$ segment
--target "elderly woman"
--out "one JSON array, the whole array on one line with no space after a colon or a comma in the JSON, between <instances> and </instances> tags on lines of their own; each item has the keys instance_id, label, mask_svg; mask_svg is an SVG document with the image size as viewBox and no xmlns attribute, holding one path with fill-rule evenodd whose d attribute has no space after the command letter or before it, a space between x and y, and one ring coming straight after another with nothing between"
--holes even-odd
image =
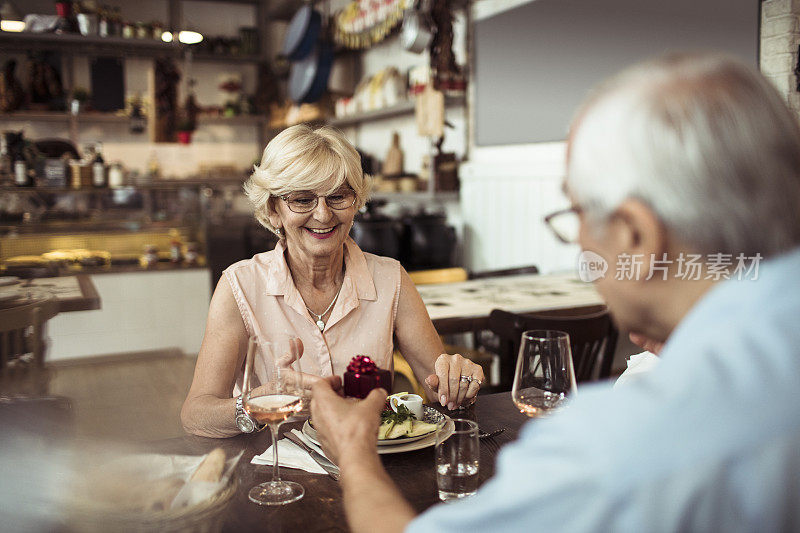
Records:
<instances>
[{"instance_id":1,"label":"elderly woman","mask_svg":"<svg viewBox=\"0 0 800 533\"><path fill-rule=\"evenodd\" d=\"M320 379L342 374L353 356L366 353L382 368L391 368L394 341L429 394L451 409L474 398L484 378L481 367L458 355L446 355L415 286L398 261L362 252L348 235L356 212L367 200L371 181L362 171L359 154L339 131L326 127L314 130L305 126L294 126L283 131L266 146L262 159L244 189L255 207L256 220L280 238L274 250L237 263L225 270L214 292L192 384L180 415L186 431L203 436L224 437L254 430L254 425L241 408L240 396L246 340L252 334L266 339L293 336L302 340L303 354L299 361L302 372Z\"/></svg>"}]
</instances>

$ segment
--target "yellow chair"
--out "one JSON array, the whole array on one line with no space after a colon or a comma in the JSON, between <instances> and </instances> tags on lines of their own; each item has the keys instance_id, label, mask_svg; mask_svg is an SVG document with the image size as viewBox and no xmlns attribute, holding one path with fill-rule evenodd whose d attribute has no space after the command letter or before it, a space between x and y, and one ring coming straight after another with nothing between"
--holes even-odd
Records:
<instances>
[{"instance_id":1,"label":"yellow chair","mask_svg":"<svg viewBox=\"0 0 800 533\"><path fill-rule=\"evenodd\" d=\"M392 392L412 392L426 398L426 393L425 388L415 377L409 364L397 350L393 355L394 368L396 377ZM462 268L457 267L450 268L416 271L409 272L410 279L417 285L440 283L450 283L464 281L468 280L468 274L466 270ZM396 376L400 374L400 379Z\"/></svg>"},{"instance_id":2,"label":"yellow chair","mask_svg":"<svg viewBox=\"0 0 800 533\"><path fill-rule=\"evenodd\" d=\"M449 283L465 281L468 279L468 274L465 269L458 267L448 268L429 270L413 271L408 273L411 279L416 285L442 283Z\"/></svg>"}]
</instances>

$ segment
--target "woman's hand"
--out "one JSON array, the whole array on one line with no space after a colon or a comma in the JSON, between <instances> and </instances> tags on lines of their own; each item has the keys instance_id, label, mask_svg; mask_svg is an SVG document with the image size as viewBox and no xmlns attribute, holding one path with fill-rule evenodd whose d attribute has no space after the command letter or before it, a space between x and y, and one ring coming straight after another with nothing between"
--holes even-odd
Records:
<instances>
[{"instance_id":1,"label":"woman's hand","mask_svg":"<svg viewBox=\"0 0 800 533\"><path fill-rule=\"evenodd\" d=\"M434 366L435 372L425 379L426 384L437 393L437 397L442 406L446 406L451 410L460 405L471 402L477 394L485 378L482 367L458 354L441 354L437 359Z\"/></svg>"}]
</instances>

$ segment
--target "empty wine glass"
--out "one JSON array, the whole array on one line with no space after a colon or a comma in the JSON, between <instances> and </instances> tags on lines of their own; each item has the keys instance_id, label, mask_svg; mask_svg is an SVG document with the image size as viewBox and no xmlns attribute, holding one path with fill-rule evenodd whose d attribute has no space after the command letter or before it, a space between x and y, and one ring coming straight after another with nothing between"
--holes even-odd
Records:
<instances>
[{"instance_id":1,"label":"empty wine glass","mask_svg":"<svg viewBox=\"0 0 800 533\"><path fill-rule=\"evenodd\" d=\"M298 356L298 339L288 339L277 341L265 341L254 336L249 338L243 382L243 405L248 414L259 423L266 423L269 427L272 437L273 459L273 471L272 480L253 487L248 494L250 500L261 505L281 505L297 501L303 497L304 489L299 483L280 480L277 439L279 426L289 417L302 410L305 398L303 388L302 373L296 368Z\"/></svg>"},{"instance_id":2,"label":"empty wine glass","mask_svg":"<svg viewBox=\"0 0 800 533\"><path fill-rule=\"evenodd\" d=\"M530 417L544 416L564 407L567 401L567 396L575 393L576 389L569 336L566 332L548 330L532 330L523 332L519 352L512 391L512 398L519 411Z\"/></svg>"}]
</instances>

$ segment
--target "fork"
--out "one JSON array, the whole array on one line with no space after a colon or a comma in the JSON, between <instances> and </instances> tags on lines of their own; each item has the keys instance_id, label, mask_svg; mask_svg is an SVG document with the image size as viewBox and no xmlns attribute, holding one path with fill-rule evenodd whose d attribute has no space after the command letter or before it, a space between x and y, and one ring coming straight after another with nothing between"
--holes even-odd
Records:
<instances>
[{"instance_id":1,"label":"fork","mask_svg":"<svg viewBox=\"0 0 800 533\"><path fill-rule=\"evenodd\" d=\"M479 436L478 434L479 439L490 439L502 433L507 429L505 428L500 428L498 429L490 432L486 432L482 430L479 429Z\"/></svg>"}]
</instances>

